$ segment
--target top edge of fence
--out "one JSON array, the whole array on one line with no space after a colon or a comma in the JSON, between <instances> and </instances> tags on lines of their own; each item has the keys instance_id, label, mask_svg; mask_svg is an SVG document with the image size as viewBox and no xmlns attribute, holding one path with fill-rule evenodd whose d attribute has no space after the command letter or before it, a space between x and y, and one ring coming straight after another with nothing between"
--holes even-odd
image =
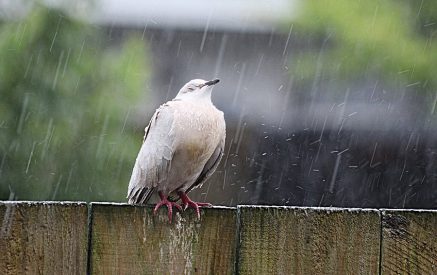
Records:
<instances>
[{"instance_id":1,"label":"top edge of fence","mask_svg":"<svg viewBox=\"0 0 437 275\"><path fill-rule=\"evenodd\" d=\"M327 211L336 212L340 211L355 212L415 212L432 213L436 213L437 209L424 209L414 208L410 209L388 208L367 208L349 207L351 208L345 207L320 207L298 206L291 206L269 205L238 205L237 208L250 208L273 209L295 210L314 211Z\"/></svg>"},{"instance_id":2,"label":"top edge of fence","mask_svg":"<svg viewBox=\"0 0 437 275\"><path fill-rule=\"evenodd\" d=\"M126 203L112 202L91 202L91 205L94 206L111 206L130 207L149 208L153 208L156 206L152 204L142 205L134 205ZM211 207L202 207L202 209L218 209L231 210L235 210L238 208L236 207L222 206L218 205L214 205Z\"/></svg>"},{"instance_id":3,"label":"top edge of fence","mask_svg":"<svg viewBox=\"0 0 437 275\"><path fill-rule=\"evenodd\" d=\"M68 206L73 205L82 206L87 205L87 202L81 201L30 201L22 200L24 201L19 200L15 201L10 200L6 201L1 201L0 199L0 205L48 205L57 205Z\"/></svg>"},{"instance_id":4,"label":"top edge of fence","mask_svg":"<svg viewBox=\"0 0 437 275\"><path fill-rule=\"evenodd\" d=\"M406 212L423 213L437 213L437 209L406 209L388 208L381 208L380 211L383 212Z\"/></svg>"},{"instance_id":5,"label":"top edge of fence","mask_svg":"<svg viewBox=\"0 0 437 275\"><path fill-rule=\"evenodd\" d=\"M270 205L238 205L238 209L243 208L249 209L247 208L262 209L277 209L292 210L313 211L334 212L373 212L377 213L380 212L380 209L374 208L353 208L331 207L317 207L295 206L290 206Z\"/></svg>"},{"instance_id":6,"label":"top edge of fence","mask_svg":"<svg viewBox=\"0 0 437 275\"><path fill-rule=\"evenodd\" d=\"M427 213L437 213L437 209L422 209L414 208L410 209L390 208L358 208L354 207L350 208L344 207L320 207L298 206L265 205L253 205L241 204L243 205L231 206L214 205L208 209L223 209L227 210L246 209L252 208L255 209L276 209L293 210L314 211L337 212L404 212ZM62 205L66 206L73 205L84 206L82 205L109 206L134 207L155 207L151 204L143 205L132 205L127 203L115 202L96 202L74 201L37 201L19 200L15 201L11 200L0 200L0 205L16 205L20 204L35 205Z\"/></svg>"}]
</instances>

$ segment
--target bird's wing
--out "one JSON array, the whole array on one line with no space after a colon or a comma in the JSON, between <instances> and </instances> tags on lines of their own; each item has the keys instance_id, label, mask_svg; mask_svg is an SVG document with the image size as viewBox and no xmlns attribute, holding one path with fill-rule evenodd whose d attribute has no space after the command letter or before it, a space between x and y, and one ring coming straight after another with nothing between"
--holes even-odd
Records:
<instances>
[{"instance_id":1,"label":"bird's wing","mask_svg":"<svg viewBox=\"0 0 437 275\"><path fill-rule=\"evenodd\" d=\"M175 146L173 137L174 131L174 110L169 102L168 103L163 105L156 111L145 130L145 134L142 146L136 160L133 170L129 185L127 198L131 204L143 204L147 202L157 186L161 183L166 181L170 168Z\"/></svg>"},{"instance_id":2,"label":"bird's wing","mask_svg":"<svg viewBox=\"0 0 437 275\"><path fill-rule=\"evenodd\" d=\"M215 171L217 168L222 158L224 153L225 139L225 133L224 131L223 136L215 150L210 158L206 163L202 171L199 175L195 182L186 190L186 193L190 192L193 189L197 187L202 185Z\"/></svg>"}]
</instances>

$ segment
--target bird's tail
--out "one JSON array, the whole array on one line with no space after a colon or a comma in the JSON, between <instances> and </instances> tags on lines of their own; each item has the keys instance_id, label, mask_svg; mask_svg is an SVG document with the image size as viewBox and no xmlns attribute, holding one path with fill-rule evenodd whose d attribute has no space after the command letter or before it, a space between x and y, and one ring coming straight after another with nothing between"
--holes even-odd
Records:
<instances>
[{"instance_id":1,"label":"bird's tail","mask_svg":"<svg viewBox=\"0 0 437 275\"><path fill-rule=\"evenodd\" d=\"M145 204L150 198L153 193L155 188L150 188L141 183L145 181L146 180L144 176L138 166L135 164L129 184L127 197L128 199L128 203L131 204Z\"/></svg>"},{"instance_id":2,"label":"bird's tail","mask_svg":"<svg viewBox=\"0 0 437 275\"><path fill-rule=\"evenodd\" d=\"M128 203L131 204L137 204L141 205L146 204L148 200L149 200L155 189L156 188L141 187L137 187L139 188L135 188L129 191L127 198L128 198Z\"/></svg>"}]
</instances>

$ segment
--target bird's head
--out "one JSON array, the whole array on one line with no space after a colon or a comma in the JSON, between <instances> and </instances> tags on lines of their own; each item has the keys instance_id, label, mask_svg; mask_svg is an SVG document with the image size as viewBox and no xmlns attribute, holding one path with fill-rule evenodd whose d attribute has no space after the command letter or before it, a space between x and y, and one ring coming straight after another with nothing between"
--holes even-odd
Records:
<instances>
[{"instance_id":1,"label":"bird's head","mask_svg":"<svg viewBox=\"0 0 437 275\"><path fill-rule=\"evenodd\" d=\"M185 84L180 90L175 99L183 99L204 98L210 98L212 89L213 89L213 86L219 82L219 79L216 79L208 81L200 79L194 79Z\"/></svg>"}]
</instances>

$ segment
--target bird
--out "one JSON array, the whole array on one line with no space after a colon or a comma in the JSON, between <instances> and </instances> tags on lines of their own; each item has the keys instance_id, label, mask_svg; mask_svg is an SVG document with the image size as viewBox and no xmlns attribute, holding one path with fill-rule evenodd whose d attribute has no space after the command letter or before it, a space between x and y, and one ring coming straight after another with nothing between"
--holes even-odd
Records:
<instances>
[{"instance_id":1,"label":"bird","mask_svg":"<svg viewBox=\"0 0 437 275\"><path fill-rule=\"evenodd\" d=\"M168 210L168 217L170 224L172 220L173 206L180 211L185 210L189 207L193 208L200 220L200 212L199 207L211 207L212 204L192 201L187 194L192 190L201 186L216 170L223 156L226 136L226 126L223 112L216 108L210 99L213 88L219 81L218 79L208 81L200 79L193 79L184 85L179 91L175 98L161 105L155 112L146 128L142 144L134 165L129 183L127 197L129 204L144 205L156 191L161 199L155 206L153 212L155 216L160 207L165 205ZM181 205L176 203L180 199Z\"/></svg>"}]
</instances>

